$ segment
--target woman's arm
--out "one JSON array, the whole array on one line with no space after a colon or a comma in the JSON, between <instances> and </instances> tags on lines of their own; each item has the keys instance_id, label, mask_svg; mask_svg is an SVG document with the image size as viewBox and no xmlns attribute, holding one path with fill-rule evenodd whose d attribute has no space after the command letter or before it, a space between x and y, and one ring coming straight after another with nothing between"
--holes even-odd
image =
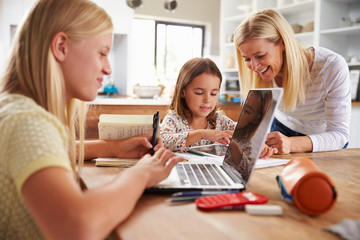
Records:
<instances>
[{"instance_id":1,"label":"woman's arm","mask_svg":"<svg viewBox=\"0 0 360 240\"><path fill-rule=\"evenodd\" d=\"M46 238L53 239L104 239L114 228L128 217L145 188L152 186L168 176L172 168L181 158L176 156L171 152L161 148L153 156L147 155L142 158L136 165L129 169L124 171L116 178L112 182L100 187L82 192L77 183L75 182L71 173L64 169L56 167L51 167L40 170L36 172L27 179L23 186L22 191L25 201L28 206L33 217L44 234Z\"/></svg>"},{"instance_id":2,"label":"woman's arm","mask_svg":"<svg viewBox=\"0 0 360 240\"><path fill-rule=\"evenodd\" d=\"M272 148L277 149L277 153L280 154L285 154L293 152L293 153L298 152L312 152L313 148L312 142L309 136L304 136L288 137L279 132L270 132L267 136L266 144Z\"/></svg>"},{"instance_id":3,"label":"woman's arm","mask_svg":"<svg viewBox=\"0 0 360 240\"><path fill-rule=\"evenodd\" d=\"M324 79L324 85L327 87L325 101L325 117L326 125L325 132L318 134L313 134L309 135L313 144L313 152L339 150L337 149L342 149L349 140L351 109L351 84L348 66L343 57L337 55L337 58L331 60L331 65L324 67L328 73Z\"/></svg>"},{"instance_id":4,"label":"woman's arm","mask_svg":"<svg viewBox=\"0 0 360 240\"><path fill-rule=\"evenodd\" d=\"M322 60L315 65L311 71L311 80L313 83L310 87L307 100L308 105L299 106L296 110L302 112L304 108L308 117L312 117L312 114L317 114L318 118L313 119L308 123L306 117L300 120L308 124L313 129L318 125L317 120L325 125L319 125L316 132L307 130L307 136L297 137L286 137L280 134L270 133L266 143L279 149L279 153L300 152L307 152L330 151L342 149L349 139L349 127L351 112L351 85L349 77L349 72L347 64L343 57L336 54L327 52L324 49L322 55L330 58L326 61Z\"/></svg>"}]
</instances>

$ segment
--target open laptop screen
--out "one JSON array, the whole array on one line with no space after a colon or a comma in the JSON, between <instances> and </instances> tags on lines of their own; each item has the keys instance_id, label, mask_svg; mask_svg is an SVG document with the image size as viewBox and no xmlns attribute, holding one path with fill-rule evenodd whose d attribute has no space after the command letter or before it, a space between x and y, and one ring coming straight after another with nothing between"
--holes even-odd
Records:
<instances>
[{"instance_id":1,"label":"open laptop screen","mask_svg":"<svg viewBox=\"0 0 360 240\"><path fill-rule=\"evenodd\" d=\"M254 89L249 91L248 95L242 108L235 130L224 159L224 165L236 171L244 181L246 187L250 175L254 167L256 159L259 157L264 144L265 138L269 130L277 103L282 95L282 89Z\"/></svg>"}]
</instances>

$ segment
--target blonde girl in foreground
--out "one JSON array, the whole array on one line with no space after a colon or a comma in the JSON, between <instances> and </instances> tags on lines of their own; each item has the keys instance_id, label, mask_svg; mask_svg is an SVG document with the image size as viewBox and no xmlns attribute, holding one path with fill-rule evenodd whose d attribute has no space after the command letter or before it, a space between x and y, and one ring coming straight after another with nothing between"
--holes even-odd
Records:
<instances>
[{"instance_id":1,"label":"blonde girl in foreground","mask_svg":"<svg viewBox=\"0 0 360 240\"><path fill-rule=\"evenodd\" d=\"M100 8L91 1L83 0L39 0L18 30L11 53L10 59L0 89L0 185L1 239L105 239L113 229L128 217L145 188L152 186L168 176L172 168L180 159L171 152L158 145L154 156L144 155L151 147L147 137L140 137L117 142L92 142L92 147L84 153L83 140L79 145L79 154L76 154L75 135L75 122L79 114L80 139L83 139L83 124L84 117L82 101L89 101L94 99L102 82L103 76L111 73L108 57L112 44L112 33L113 27L110 17ZM83 159L93 157L97 154L104 156L143 156L136 165L123 173L106 186L83 191L74 177L79 175ZM101 147L108 146L107 150L96 152ZM118 149L112 149L108 147L117 145Z\"/></svg>"}]
</instances>

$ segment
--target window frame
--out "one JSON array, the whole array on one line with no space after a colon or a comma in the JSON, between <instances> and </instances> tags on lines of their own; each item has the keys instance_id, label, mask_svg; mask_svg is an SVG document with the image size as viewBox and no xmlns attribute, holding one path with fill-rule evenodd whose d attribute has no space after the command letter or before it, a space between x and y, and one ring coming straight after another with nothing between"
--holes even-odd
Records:
<instances>
[{"instance_id":1,"label":"window frame","mask_svg":"<svg viewBox=\"0 0 360 240\"><path fill-rule=\"evenodd\" d=\"M204 54L205 36L205 25L189 24L177 22L161 21L155 20L155 39L154 44L155 42L154 53L154 65L156 69L157 67L157 28L159 24L163 24L167 26L167 25L178 26L188 27L197 28L201 28L202 30L202 35L201 52L201 56L202 58Z\"/></svg>"}]
</instances>

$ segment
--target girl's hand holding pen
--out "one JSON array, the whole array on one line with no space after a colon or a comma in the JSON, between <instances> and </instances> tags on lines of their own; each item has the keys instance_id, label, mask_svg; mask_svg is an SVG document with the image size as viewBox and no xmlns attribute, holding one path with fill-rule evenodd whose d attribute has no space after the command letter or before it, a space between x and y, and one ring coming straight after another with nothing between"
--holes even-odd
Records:
<instances>
[{"instance_id":1,"label":"girl's hand holding pen","mask_svg":"<svg viewBox=\"0 0 360 240\"><path fill-rule=\"evenodd\" d=\"M135 137L127 139L121 140L106 140L109 142L111 141L113 145L114 146L108 149L112 149L113 153L112 155L119 158L138 158L138 159L142 157L151 151L149 150L153 148L155 152L159 149L163 147L164 147L163 141L162 141L161 137L157 137L157 142L154 148L150 142L153 136L149 135L140 135Z\"/></svg>"}]
</instances>

